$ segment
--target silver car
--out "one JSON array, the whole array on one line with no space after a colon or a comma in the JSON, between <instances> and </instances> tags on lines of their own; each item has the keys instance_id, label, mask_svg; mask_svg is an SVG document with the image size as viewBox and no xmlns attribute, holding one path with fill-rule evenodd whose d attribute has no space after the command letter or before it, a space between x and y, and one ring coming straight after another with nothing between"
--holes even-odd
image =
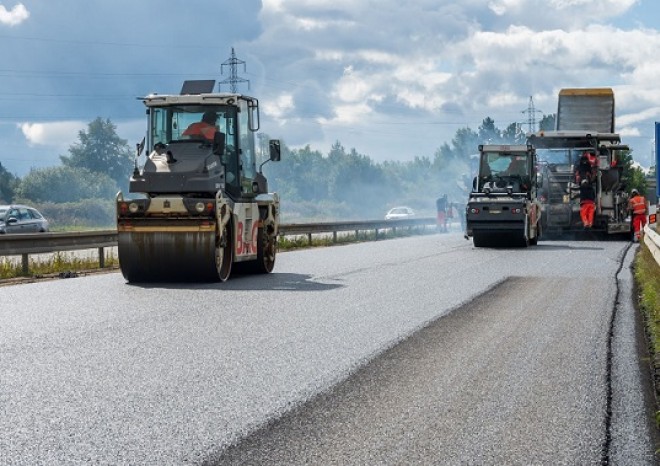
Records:
<instances>
[{"instance_id":1,"label":"silver car","mask_svg":"<svg viewBox=\"0 0 660 466\"><path fill-rule=\"evenodd\" d=\"M386 220L407 219L415 217L415 212L411 208L404 206L395 207L388 211L385 217Z\"/></svg>"},{"instance_id":2,"label":"silver car","mask_svg":"<svg viewBox=\"0 0 660 466\"><path fill-rule=\"evenodd\" d=\"M42 214L35 209L31 207L23 205L0 205L0 234L28 233L49 232L49 224Z\"/></svg>"}]
</instances>

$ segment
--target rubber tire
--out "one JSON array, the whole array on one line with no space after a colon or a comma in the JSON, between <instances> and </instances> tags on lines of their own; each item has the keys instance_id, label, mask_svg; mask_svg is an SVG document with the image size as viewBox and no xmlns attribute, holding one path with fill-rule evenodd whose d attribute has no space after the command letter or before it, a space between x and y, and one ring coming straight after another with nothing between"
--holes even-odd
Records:
<instances>
[{"instance_id":1,"label":"rubber tire","mask_svg":"<svg viewBox=\"0 0 660 466\"><path fill-rule=\"evenodd\" d=\"M258 228L257 239L258 243L257 248L257 260L258 268L257 273L271 273L273 270L275 265L277 249L277 236L270 236L266 235L263 228Z\"/></svg>"},{"instance_id":2,"label":"rubber tire","mask_svg":"<svg viewBox=\"0 0 660 466\"><path fill-rule=\"evenodd\" d=\"M231 274L234 256L233 256L234 248L232 234L232 226L230 221L224 229L224 237L227 239L224 245L220 245L220 234L216 234L215 260L218 277L218 282L226 282L229 278Z\"/></svg>"}]
</instances>

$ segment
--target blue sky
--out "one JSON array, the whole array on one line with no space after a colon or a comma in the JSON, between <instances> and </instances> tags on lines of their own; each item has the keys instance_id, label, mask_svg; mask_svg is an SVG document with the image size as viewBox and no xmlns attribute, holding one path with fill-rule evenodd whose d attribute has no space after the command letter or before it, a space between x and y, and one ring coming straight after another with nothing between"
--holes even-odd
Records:
<instances>
[{"instance_id":1,"label":"blue sky","mask_svg":"<svg viewBox=\"0 0 660 466\"><path fill-rule=\"evenodd\" d=\"M410 160L417 156L431 156L443 142L450 142L457 128L468 126L476 130L482 119L490 115L501 129L513 122L525 123L529 96L542 113L554 113L558 90L564 87L613 87L616 94L617 128L642 166L653 164L653 122L660 120L660 90L657 84L660 73L660 2L649 0L420 0L408 2L393 0L198 0L28 1L0 1L0 137L4 144L0 162L12 172L22 176L32 167L55 166L88 123L98 116L116 123L119 135L133 145L144 133L144 109L137 97L153 92L177 93L184 79L226 79L219 65L229 57L232 46L248 66L238 74L251 81L249 90L244 86L238 89L261 100L262 130L296 148L307 145L326 153L335 140L376 160Z\"/></svg>"}]
</instances>

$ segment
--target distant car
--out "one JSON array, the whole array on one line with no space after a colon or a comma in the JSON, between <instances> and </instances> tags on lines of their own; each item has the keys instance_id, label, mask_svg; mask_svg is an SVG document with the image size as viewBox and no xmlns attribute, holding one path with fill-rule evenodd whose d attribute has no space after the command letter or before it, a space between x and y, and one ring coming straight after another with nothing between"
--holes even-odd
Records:
<instances>
[{"instance_id":1,"label":"distant car","mask_svg":"<svg viewBox=\"0 0 660 466\"><path fill-rule=\"evenodd\" d=\"M31 207L23 205L0 205L0 234L31 233L45 232L49 231L49 223L39 211Z\"/></svg>"},{"instance_id":2,"label":"distant car","mask_svg":"<svg viewBox=\"0 0 660 466\"><path fill-rule=\"evenodd\" d=\"M388 211L385 217L386 220L407 219L415 217L415 213L412 209L408 207L403 206L401 207L395 207Z\"/></svg>"}]
</instances>

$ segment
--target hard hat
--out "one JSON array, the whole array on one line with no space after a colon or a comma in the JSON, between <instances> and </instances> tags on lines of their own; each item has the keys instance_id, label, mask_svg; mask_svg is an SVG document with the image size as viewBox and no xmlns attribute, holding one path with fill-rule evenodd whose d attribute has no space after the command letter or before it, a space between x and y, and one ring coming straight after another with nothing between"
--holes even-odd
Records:
<instances>
[{"instance_id":1,"label":"hard hat","mask_svg":"<svg viewBox=\"0 0 660 466\"><path fill-rule=\"evenodd\" d=\"M588 185L588 181L587 179L583 179L581 182L581 185L584 186Z\"/></svg>"},{"instance_id":2,"label":"hard hat","mask_svg":"<svg viewBox=\"0 0 660 466\"><path fill-rule=\"evenodd\" d=\"M631 194L632 195L638 195L639 193L637 189L632 189Z\"/></svg>"}]
</instances>

